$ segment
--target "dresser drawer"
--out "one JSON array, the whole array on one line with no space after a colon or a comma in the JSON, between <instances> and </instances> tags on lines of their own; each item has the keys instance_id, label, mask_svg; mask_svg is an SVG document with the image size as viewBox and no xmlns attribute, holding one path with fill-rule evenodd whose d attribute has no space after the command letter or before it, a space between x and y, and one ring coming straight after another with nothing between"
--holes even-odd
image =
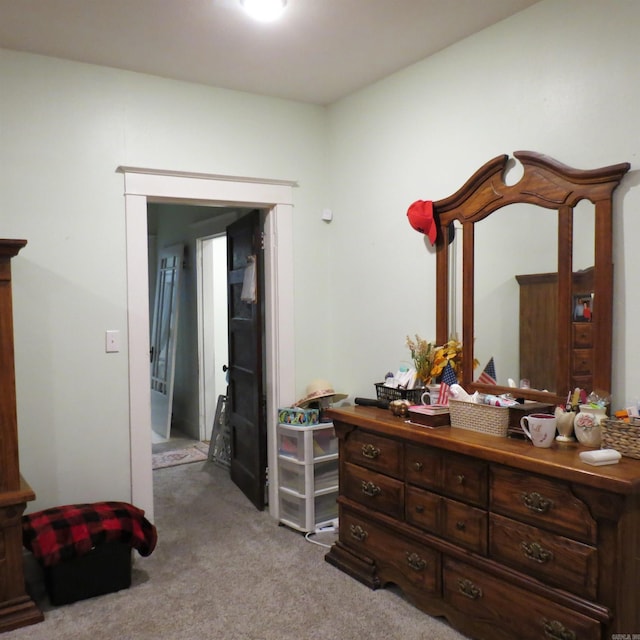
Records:
<instances>
[{"instance_id":1,"label":"dresser drawer","mask_svg":"<svg viewBox=\"0 0 640 640\"><path fill-rule=\"evenodd\" d=\"M601 640L601 627L598 621L573 611L535 594L531 593L464 563L445 558L443 562L443 595L446 602L473 619L475 627L482 630L480 638L516 638L520 640Z\"/></svg>"},{"instance_id":2,"label":"dresser drawer","mask_svg":"<svg viewBox=\"0 0 640 640\"><path fill-rule=\"evenodd\" d=\"M537 577L551 585L567 589L578 595L593 599L597 598L597 551L594 547L556 535L526 524L493 514L490 521L490 556L497 561Z\"/></svg>"},{"instance_id":3,"label":"dresser drawer","mask_svg":"<svg viewBox=\"0 0 640 640\"><path fill-rule=\"evenodd\" d=\"M541 526L556 533L562 534L594 545L597 538L597 526L585 504L573 495L568 485L564 483L503 467L492 467L490 483L490 510Z\"/></svg>"},{"instance_id":4,"label":"dresser drawer","mask_svg":"<svg viewBox=\"0 0 640 640\"><path fill-rule=\"evenodd\" d=\"M443 460L443 480L442 491L454 497L478 506L486 507L488 492L488 465L481 461L462 456L446 455Z\"/></svg>"},{"instance_id":5,"label":"dresser drawer","mask_svg":"<svg viewBox=\"0 0 640 640\"><path fill-rule=\"evenodd\" d=\"M428 594L440 596L441 590L441 562L439 553L386 528L350 512L347 508L342 508L339 535L342 543L354 549L359 555L374 559L377 573L382 583L393 582L404 588L408 586L415 587Z\"/></svg>"},{"instance_id":6,"label":"dresser drawer","mask_svg":"<svg viewBox=\"0 0 640 640\"><path fill-rule=\"evenodd\" d=\"M367 507L387 514L398 519L402 520L404 516L404 483L400 481L353 464L345 463L344 468L345 476L343 480L343 492L346 497Z\"/></svg>"},{"instance_id":7,"label":"dresser drawer","mask_svg":"<svg viewBox=\"0 0 640 640\"><path fill-rule=\"evenodd\" d=\"M443 499L442 537L462 547L483 555L487 555L488 539L487 533L488 525L488 516L486 511L449 499Z\"/></svg>"},{"instance_id":8,"label":"dresser drawer","mask_svg":"<svg viewBox=\"0 0 640 640\"><path fill-rule=\"evenodd\" d=\"M424 530L440 536L441 528L441 518L442 520L441 507L442 497L438 495L422 489L410 485L406 487L405 518L407 522Z\"/></svg>"},{"instance_id":9,"label":"dresser drawer","mask_svg":"<svg viewBox=\"0 0 640 640\"><path fill-rule=\"evenodd\" d=\"M434 449L412 445L406 445L405 452L405 478L407 482L426 488L439 489L442 483L442 453Z\"/></svg>"},{"instance_id":10,"label":"dresser drawer","mask_svg":"<svg viewBox=\"0 0 640 640\"><path fill-rule=\"evenodd\" d=\"M401 479L403 472L402 466L403 462L403 444L391 439L361 431L353 431L344 442L342 452L345 460Z\"/></svg>"},{"instance_id":11,"label":"dresser drawer","mask_svg":"<svg viewBox=\"0 0 640 640\"><path fill-rule=\"evenodd\" d=\"M440 491L448 495L482 507L487 506L488 482L488 465L484 462L467 457L418 446L407 445L405 452L405 477L408 482L423 487Z\"/></svg>"},{"instance_id":12,"label":"dresser drawer","mask_svg":"<svg viewBox=\"0 0 640 640\"><path fill-rule=\"evenodd\" d=\"M585 375L591 375L593 372L593 353L592 349L574 349L572 352L572 373L574 376Z\"/></svg>"},{"instance_id":13,"label":"dresser drawer","mask_svg":"<svg viewBox=\"0 0 640 640\"><path fill-rule=\"evenodd\" d=\"M592 323L573 323L573 346L575 349L582 348L589 348L593 346L592 331Z\"/></svg>"},{"instance_id":14,"label":"dresser drawer","mask_svg":"<svg viewBox=\"0 0 640 640\"><path fill-rule=\"evenodd\" d=\"M407 522L467 549L483 555L487 555L488 537L487 539L488 517L486 511L476 508L416 487L408 486L406 490L406 501L405 518Z\"/></svg>"}]
</instances>

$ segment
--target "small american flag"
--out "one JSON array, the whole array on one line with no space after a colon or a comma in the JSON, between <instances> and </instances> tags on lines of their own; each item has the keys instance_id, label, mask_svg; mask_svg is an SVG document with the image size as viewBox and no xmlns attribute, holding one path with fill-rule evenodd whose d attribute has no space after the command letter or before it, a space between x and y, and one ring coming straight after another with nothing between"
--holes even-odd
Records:
<instances>
[{"instance_id":1,"label":"small american flag","mask_svg":"<svg viewBox=\"0 0 640 640\"><path fill-rule=\"evenodd\" d=\"M451 385L457 384L457 378L454 371L449 362L448 361L443 371L441 380L438 400L438 404L448 405Z\"/></svg>"},{"instance_id":2,"label":"small american flag","mask_svg":"<svg viewBox=\"0 0 640 640\"><path fill-rule=\"evenodd\" d=\"M488 384L496 385L497 381L494 360L492 356L483 371L480 375L477 381L481 383Z\"/></svg>"}]
</instances>

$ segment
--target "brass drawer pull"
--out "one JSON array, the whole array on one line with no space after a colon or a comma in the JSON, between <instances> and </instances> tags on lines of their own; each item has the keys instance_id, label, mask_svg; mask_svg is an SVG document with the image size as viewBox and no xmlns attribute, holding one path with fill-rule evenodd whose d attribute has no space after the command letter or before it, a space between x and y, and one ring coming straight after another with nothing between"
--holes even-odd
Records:
<instances>
[{"instance_id":1,"label":"brass drawer pull","mask_svg":"<svg viewBox=\"0 0 640 640\"><path fill-rule=\"evenodd\" d=\"M555 620L550 621L546 619L543 619L543 624L545 637L551 640L575 640L576 636L572 630L568 629L561 623Z\"/></svg>"},{"instance_id":2,"label":"brass drawer pull","mask_svg":"<svg viewBox=\"0 0 640 640\"><path fill-rule=\"evenodd\" d=\"M414 470L416 471L420 471L422 470L424 466L422 462L416 461L413 465Z\"/></svg>"},{"instance_id":3,"label":"brass drawer pull","mask_svg":"<svg viewBox=\"0 0 640 640\"><path fill-rule=\"evenodd\" d=\"M364 494L370 497L375 497L381 494L381 488L370 481L362 481L361 489Z\"/></svg>"},{"instance_id":4,"label":"brass drawer pull","mask_svg":"<svg viewBox=\"0 0 640 640\"><path fill-rule=\"evenodd\" d=\"M476 585L471 581L467 579L458 579L458 591L463 595L471 599L475 600L482 597L483 593L481 588Z\"/></svg>"},{"instance_id":5,"label":"brass drawer pull","mask_svg":"<svg viewBox=\"0 0 640 640\"><path fill-rule=\"evenodd\" d=\"M425 509L424 505L419 504L415 506L415 511L418 513L424 513Z\"/></svg>"},{"instance_id":6,"label":"brass drawer pull","mask_svg":"<svg viewBox=\"0 0 640 640\"><path fill-rule=\"evenodd\" d=\"M529 559L538 563L543 564L552 560L554 556L552 552L543 548L539 543L535 542L529 543L523 540L521 547L525 556Z\"/></svg>"},{"instance_id":7,"label":"brass drawer pull","mask_svg":"<svg viewBox=\"0 0 640 640\"><path fill-rule=\"evenodd\" d=\"M363 456L369 459L376 459L381 454L380 449L369 443L363 445L361 451Z\"/></svg>"},{"instance_id":8,"label":"brass drawer pull","mask_svg":"<svg viewBox=\"0 0 640 640\"><path fill-rule=\"evenodd\" d=\"M465 531L466 527L466 523L462 521L458 521L455 526L458 531Z\"/></svg>"},{"instance_id":9,"label":"brass drawer pull","mask_svg":"<svg viewBox=\"0 0 640 640\"><path fill-rule=\"evenodd\" d=\"M412 552L413 553L406 552L407 562L412 569L416 571L421 571L425 569L427 565L426 561L417 554L418 553Z\"/></svg>"},{"instance_id":10,"label":"brass drawer pull","mask_svg":"<svg viewBox=\"0 0 640 640\"><path fill-rule=\"evenodd\" d=\"M368 532L361 526L352 524L350 527L350 533L353 538L361 542L365 541L368 536Z\"/></svg>"},{"instance_id":11,"label":"brass drawer pull","mask_svg":"<svg viewBox=\"0 0 640 640\"><path fill-rule=\"evenodd\" d=\"M459 485L463 485L465 482L465 476L462 474L457 474L456 477L457 482Z\"/></svg>"},{"instance_id":12,"label":"brass drawer pull","mask_svg":"<svg viewBox=\"0 0 640 640\"><path fill-rule=\"evenodd\" d=\"M554 504L551 500L544 497L539 493L535 492L523 493L522 498L524 505L529 509L537 513L547 513Z\"/></svg>"}]
</instances>

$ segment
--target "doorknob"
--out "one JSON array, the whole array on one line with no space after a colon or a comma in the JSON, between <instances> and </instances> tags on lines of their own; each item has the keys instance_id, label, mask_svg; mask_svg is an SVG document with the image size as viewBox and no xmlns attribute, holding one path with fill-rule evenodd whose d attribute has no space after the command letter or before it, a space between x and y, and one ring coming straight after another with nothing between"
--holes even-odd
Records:
<instances>
[{"instance_id":1,"label":"doorknob","mask_svg":"<svg viewBox=\"0 0 640 640\"><path fill-rule=\"evenodd\" d=\"M222 368L223 372L227 372L228 371L228 367L225 363Z\"/></svg>"}]
</instances>

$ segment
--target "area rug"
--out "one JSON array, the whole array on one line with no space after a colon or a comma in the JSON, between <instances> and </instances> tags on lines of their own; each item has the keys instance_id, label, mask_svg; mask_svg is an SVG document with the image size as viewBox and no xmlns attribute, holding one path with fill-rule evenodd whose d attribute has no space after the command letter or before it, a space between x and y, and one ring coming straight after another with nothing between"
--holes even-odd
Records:
<instances>
[{"instance_id":1,"label":"area rug","mask_svg":"<svg viewBox=\"0 0 640 640\"><path fill-rule=\"evenodd\" d=\"M189 463L206 461L208 457L208 443L199 442L192 446L176 450L167 451L162 453L152 454L152 469L157 469L175 466Z\"/></svg>"}]
</instances>

